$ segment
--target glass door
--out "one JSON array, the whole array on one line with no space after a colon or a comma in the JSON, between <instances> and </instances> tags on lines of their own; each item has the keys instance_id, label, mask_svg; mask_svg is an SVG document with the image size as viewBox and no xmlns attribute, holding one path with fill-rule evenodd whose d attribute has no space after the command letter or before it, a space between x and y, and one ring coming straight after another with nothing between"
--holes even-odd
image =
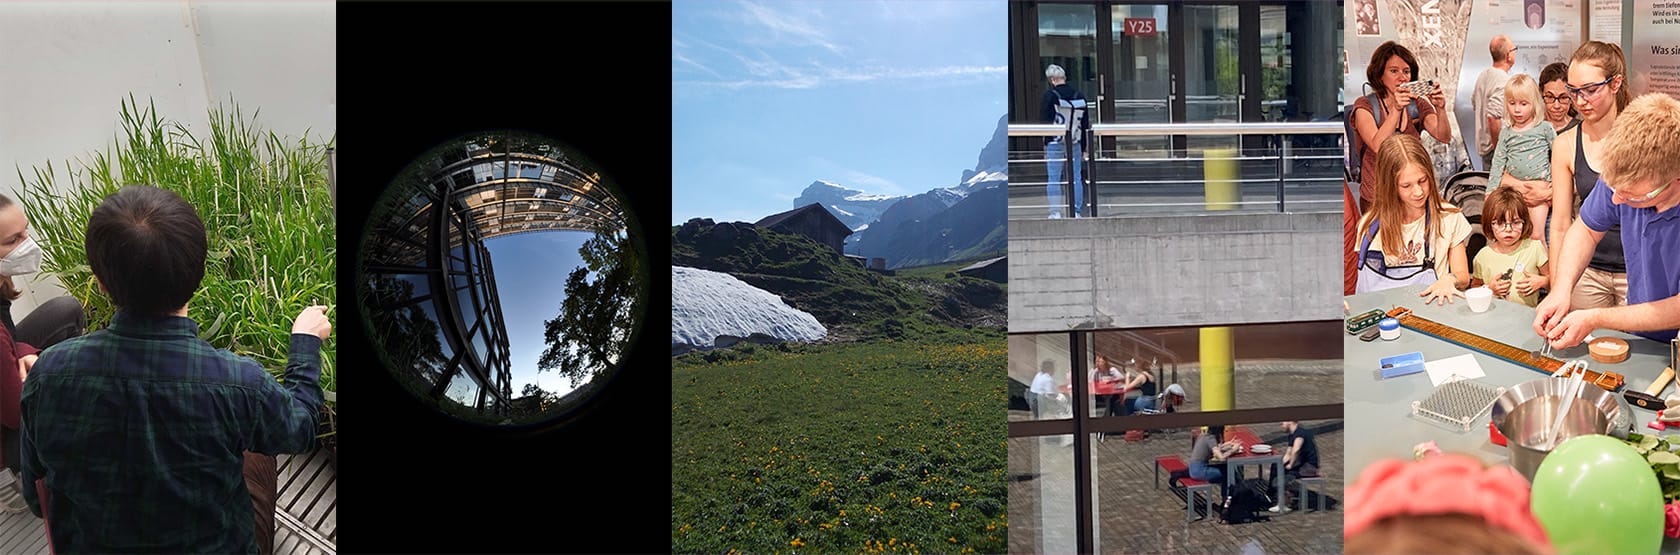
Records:
<instances>
[{"instance_id":1,"label":"glass door","mask_svg":"<svg viewBox=\"0 0 1680 555\"><path fill-rule=\"evenodd\" d=\"M1173 121L1176 86L1169 62L1171 58L1171 28L1168 5L1117 5L1110 8L1112 67L1108 89L1113 92L1106 105L1112 117L1100 121L1107 123L1168 123ZM1171 148L1171 139L1165 136L1150 137L1118 137L1104 144L1105 150L1112 149L1119 156L1161 156L1163 150Z\"/></svg>"},{"instance_id":2,"label":"glass door","mask_svg":"<svg viewBox=\"0 0 1680 555\"><path fill-rule=\"evenodd\" d=\"M1239 7L1232 5L1188 5L1183 7L1184 57L1184 121L1198 123L1237 123L1243 121L1244 105L1247 96L1240 59L1246 49L1239 38ZM1188 136L1186 146L1193 151L1211 148L1235 148L1238 143L1237 137Z\"/></svg>"},{"instance_id":3,"label":"glass door","mask_svg":"<svg viewBox=\"0 0 1680 555\"><path fill-rule=\"evenodd\" d=\"M1043 74L1044 69L1053 64L1061 66L1067 72L1067 84L1079 90L1091 104L1100 106L1099 66L1097 60L1097 22L1095 6L1074 4L1040 4L1038 12L1038 43L1039 61L1036 77L1040 85L1037 94L1041 95L1051 87ZM1042 122L1041 106L1036 102L1031 121ZM1088 116L1093 123L1103 120L1096 111Z\"/></svg>"}]
</instances>

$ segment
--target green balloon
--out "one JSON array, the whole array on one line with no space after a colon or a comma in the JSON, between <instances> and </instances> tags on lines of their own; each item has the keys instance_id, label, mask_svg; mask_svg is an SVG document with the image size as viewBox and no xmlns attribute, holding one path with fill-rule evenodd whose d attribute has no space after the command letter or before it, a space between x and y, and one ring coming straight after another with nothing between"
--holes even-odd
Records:
<instances>
[{"instance_id":1,"label":"green balloon","mask_svg":"<svg viewBox=\"0 0 1680 555\"><path fill-rule=\"evenodd\" d=\"M1568 439L1543 459L1532 482L1531 511L1545 529L1557 553L1561 555L1614 553L1619 554L1656 554L1662 545L1665 520L1662 492L1652 467L1635 449L1619 440L1606 435L1588 435Z\"/></svg>"}]
</instances>

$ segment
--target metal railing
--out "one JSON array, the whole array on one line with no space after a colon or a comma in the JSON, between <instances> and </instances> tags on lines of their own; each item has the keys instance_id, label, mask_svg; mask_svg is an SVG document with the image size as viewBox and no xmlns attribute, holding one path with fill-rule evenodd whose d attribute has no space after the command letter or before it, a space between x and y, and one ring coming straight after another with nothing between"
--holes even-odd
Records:
<instances>
[{"instance_id":1,"label":"metal railing","mask_svg":"<svg viewBox=\"0 0 1680 555\"><path fill-rule=\"evenodd\" d=\"M1340 212L1343 175L1343 124L1333 122L1177 123L1097 124L1082 139L1087 148L1079 160L1072 159L1071 149L1063 149L1063 157L1051 161L1034 138L1067 137L1064 126L1053 124L1014 124L1007 127L1011 139L1009 219L1040 219L1069 216L1081 217L1215 211ZM1081 164L1083 184L1060 183L1054 190L1048 180L1050 163L1062 164L1062 181L1071 180L1073 163ZM1073 206L1073 186L1083 187L1083 206ZM1049 200L1053 191L1062 199L1054 207Z\"/></svg>"}]
</instances>

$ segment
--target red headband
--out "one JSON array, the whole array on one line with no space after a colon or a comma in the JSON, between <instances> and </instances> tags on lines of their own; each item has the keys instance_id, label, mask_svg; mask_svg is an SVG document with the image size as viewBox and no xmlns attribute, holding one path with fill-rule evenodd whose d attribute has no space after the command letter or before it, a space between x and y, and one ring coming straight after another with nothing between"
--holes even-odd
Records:
<instances>
[{"instance_id":1,"label":"red headband","mask_svg":"<svg viewBox=\"0 0 1680 555\"><path fill-rule=\"evenodd\" d=\"M1528 509L1530 501L1530 484L1512 467L1501 465L1489 467L1478 460L1465 455L1447 454L1412 462L1395 459L1380 461L1366 468L1348 492L1344 525L1344 538L1351 538L1388 517L1457 514L1479 518L1490 525L1512 532L1550 551L1550 542L1544 530Z\"/></svg>"}]
</instances>

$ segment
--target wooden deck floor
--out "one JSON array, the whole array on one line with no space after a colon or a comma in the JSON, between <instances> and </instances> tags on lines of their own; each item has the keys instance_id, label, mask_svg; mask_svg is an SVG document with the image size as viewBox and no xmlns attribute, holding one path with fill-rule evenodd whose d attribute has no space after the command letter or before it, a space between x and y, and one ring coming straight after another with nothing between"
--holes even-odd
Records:
<instances>
[{"instance_id":1,"label":"wooden deck floor","mask_svg":"<svg viewBox=\"0 0 1680 555\"><path fill-rule=\"evenodd\" d=\"M336 472L329 464L323 451L317 449L308 454L278 457L280 490L277 505L274 549L276 554L301 555L332 554L336 552ZM0 514L0 554L49 554L45 530L42 520L25 511L20 514Z\"/></svg>"}]
</instances>

